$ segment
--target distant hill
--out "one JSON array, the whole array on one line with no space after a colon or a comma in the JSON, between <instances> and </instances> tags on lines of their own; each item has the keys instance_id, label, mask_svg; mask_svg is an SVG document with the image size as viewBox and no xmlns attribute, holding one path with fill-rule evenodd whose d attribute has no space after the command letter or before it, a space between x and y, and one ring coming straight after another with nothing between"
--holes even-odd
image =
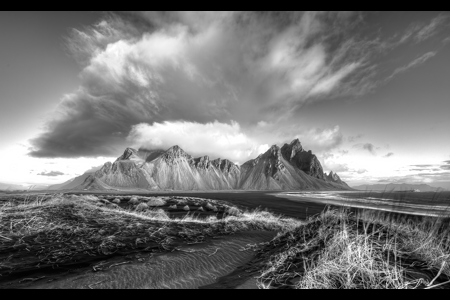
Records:
<instances>
[{"instance_id":1,"label":"distant hill","mask_svg":"<svg viewBox=\"0 0 450 300\"><path fill-rule=\"evenodd\" d=\"M8 191L9 190L25 190L26 188L26 187L22 185L12 184L4 183L0 183L0 190Z\"/></svg>"},{"instance_id":2,"label":"distant hill","mask_svg":"<svg viewBox=\"0 0 450 300\"><path fill-rule=\"evenodd\" d=\"M24 185L14 184L0 183L0 190L7 191L11 191L34 190L43 190L47 188L49 186L45 185Z\"/></svg>"},{"instance_id":3,"label":"distant hill","mask_svg":"<svg viewBox=\"0 0 450 300\"><path fill-rule=\"evenodd\" d=\"M392 184L381 184L365 185L353 186L354 189L361 190L385 191L403 191L414 190L418 189L422 192L427 192L446 191L446 189L439 187L433 187L426 184L408 184L404 183L400 184L396 184L390 183Z\"/></svg>"},{"instance_id":4,"label":"distant hill","mask_svg":"<svg viewBox=\"0 0 450 300\"><path fill-rule=\"evenodd\" d=\"M51 185L46 189L51 190L68 190L76 188L84 183L87 178L91 175L94 174L97 169L93 169L95 170L90 170L81 175L71 179L67 181L60 184Z\"/></svg>"},{"instance_id":5,"label":"distant hill","mask_svg":"<svg viewBox=\"0 0 450 300\"><path fill-rule=\"evenodd\" d=\"M50 186L54 189L100 190L109 189L137 189L160 190L350 190L351 188L334 173L326 174L316 156L310 151L304 150L299 140L295 139L290 144L286 144L281 147L274 145L264 153L240 166L235 164L227 159L216 159L212 160L207 156L194 158L176 145L166 150L152 150L127 148L121 156L113 163L109 162L105 163L101 169L90 174L86 173L62 184Z\"/></svg>"}]
</instances>

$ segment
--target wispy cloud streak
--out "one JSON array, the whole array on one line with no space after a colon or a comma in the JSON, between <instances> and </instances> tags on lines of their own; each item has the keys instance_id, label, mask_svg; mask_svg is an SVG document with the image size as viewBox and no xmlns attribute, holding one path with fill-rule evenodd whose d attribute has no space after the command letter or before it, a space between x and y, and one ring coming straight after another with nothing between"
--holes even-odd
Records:
<instances>
[{"instance_id":1,"label":"wispy cloud streak","mask_svg":"<svg viewBox=\"0 0 450 300\"><path fill-rule=\"evenodd\" d=\"M388 81L392 79L396 76L407 71L408 70L412 68L414 68L424 63L428 60L436 55L436 52L432 51L426 53L415 59L408 64L404 66L398 68L394 70L392 74L385 79L385 81Z\"/></svg>"}]
</instances>

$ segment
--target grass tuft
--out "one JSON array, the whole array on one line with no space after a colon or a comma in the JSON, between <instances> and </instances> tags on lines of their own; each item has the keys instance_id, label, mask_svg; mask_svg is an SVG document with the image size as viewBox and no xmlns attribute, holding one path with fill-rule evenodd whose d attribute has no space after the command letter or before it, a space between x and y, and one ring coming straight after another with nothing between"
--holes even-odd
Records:
<instances>
[{"instance_id":1,"label":"grass tuft","mask_svg":"<svg viewBox=\"0 0 450 300\"><path fill-rule=\"evenodd\" d=\"M425 218L419 222L410 218L395 218L389 214L366 211L356 216L346 211L329 210L316 217L309 220L307 224L286 232L274 239L265 251L265 264L258 279L258 285L262 288L367 289L385 289L424 288L448 281L450 276L450 268L449 233L447 220L435 218Z\"/></svg>"}]
</instances>

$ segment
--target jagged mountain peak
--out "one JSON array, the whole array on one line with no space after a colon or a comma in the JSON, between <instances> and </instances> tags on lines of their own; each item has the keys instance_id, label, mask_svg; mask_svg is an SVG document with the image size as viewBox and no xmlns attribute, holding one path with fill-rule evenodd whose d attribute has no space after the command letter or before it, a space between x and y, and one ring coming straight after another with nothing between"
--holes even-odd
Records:
<instances>
[{"instance_id":1,"label":"jagged mountain peak","mask_svg":"<svg viewBox=\"0 0 450 300\"><path fill-rule=\"evenodd\" d=\"M167 149L165 153L170 154L172 154L176 156L186 156L188 155L182 148L177 145L173 146L168 149Z\"/></svg>"},{"instance_id":2,"label":"jagged mountain peak","mask_svg":"<svg viewBox=\"0 0 450 300\"><path fill-rule=\"evenodd\" d=\"M301 146L301 143L299 139L298 138L294 139L293 141L291 141L290 145L293 146L299 146L297 145Z\"/></svg>"},{"instance_id":3,"label":"jagged mountain peak","mask_svg":"<svg viewBox=\"0 0 450 300\"><path fill-rule=\"evenodd\" d=\"M151 150L142 147L138 149L137 153L139 157L140 157L147 162L149 162L155 159L165 152L167 151L160 149L155 149Z\"/></svg>"},{"instance_id":4,"label":"jagged mountain peak","mask_svg":"<svg viewBox=\"0 0 450 300\"><path fill-rule=\"evenodd\" d=\"M238 171L240 168L239 166L230 161L231 160L218 158L216 159L211 161L211 162L215 167L223 172L229 172L233 170L234 170Z\"/></svg>"},{"instance_id":5,"label":"jagged mountain peak","mask_svg":"<svg viewBox=\"0 0 450 300\"><path fill-rule=\"evenodd\" d=\"M304 150L301 144L301 143L298 138L296 138L289 144L284 144L282 148L281 149L283 156L288 160L292 160L295 156L297 153L305 151Z\"/></svg>"},{"instance_id":6,"label":"jagged mountain peak","mask_svg":"<svg viewBox=\"0 0 450 300\"><path fill-rule=\"evenodd\" d=\"M283 157L292 164L303 171L307 174L313 177L320 179L324 179L323 169L317 157L313 154L311 150L306 151L302 146L299 139L295 139L289 144L284 144L281 150Z\"/></svg>"},{"instance_id":7,"label":"jagged mountain peak","mask_svg":"<svg viewBox=\"0 0 450 300\"><path fill-rule=\"evenodd\" d=\"M280 153L280 147L276 145L272 145L264 154L265 156L269 155L274 156L278 156Z\"/></svg>"},{"instance_id":8,"label":"jagged mountain peak","mask_svg":"<svg viewBox=\"0 0 450 300\"><path fill-rule=\"evenodd\" d=\"M193 163L197 168L208 169L211 164L209 157L210 156L205 155L205 156L198 157L193 159Z\"/></svg>"},{"instance_id":9,"label":"jagged mountain peak","mask_svg":"<svg viewBox=\"0 0 450 300\"><path fill-rule=\"evenodd\" d=\"M227 159L218 158L211 161L211 162L218 165L223 164L230 164L237 165L235 164L229 160Z\"/></svg>"},{"instance_id":10,"label":"jagged mountain peak","mask_svg":"<svg viewBox=\"0 0 450 300\"><path fill-rule=\"evenodd\" d=\"M342 181L338 175L338 174L332 171L330 171L328 175L325 172L324 176L327 180L338 183L342 183Z\"/></svg>"},{"instance_id":11,"label":"jagged mountain peak","mask_svg":"<svg viewBox=\"0 0 450 300\"><path fill-rule=\"evenodd\" d=\"M124 152L117 160L117 161L122 160L128 160L134 156L138 157L137 152L138 151L132 148L128 147L127 147Z\"/></svg>"},{"instance_id":12,"label":"jagged mountain peak","mask_svg":"<svg viewBox=\"0 0 450 300\"><path fill-rule=\"evenodd\" d=\"M225 159L218 158L216 159L215 159L211 161L215 166L219 166L222 162L223 161L227 160Z\"/></svg>"},{"instance_id":13,"label":"jagged mountain peak","mask_svg":"<svg viewBox=\"0 0 450 300\"><path fill-rule=\"evenodd\" d=\"M180 151L180 150L184 152L184 150L180 147L177 145L175 145L166 150L168 151L177 152L175 151Z\"/></svg>"},{"instance_id":14,"label":"jagged mountain peak","mask_svg":"<svg viewBox=\"0 0 450 300\"><path fill-rule=\"evenodd\" d=\"M275 145L273 145L268 149L272 151L273 150L279 150L280 148L280 147L274 144Z\"/></svg>"},{"instance_id":15,"label":"jagged mountain peak","mask_svg":"<svg viewBox=\"0 0 450 300\"><path fill-rule=\"evenodd\" d=\"M337 181L341 181L341 180L337 173L333 173L332 175L333 179L335 179Z\"/></svg>"},{"instance_id":16,"label":"jagged mountain peak","mask_svg":"<svg viewBox=\"0 0 450 300\"><path fill-rule=\"evenodd\" d=\"M188 159L192 159L192 156L185 152L182 148L177 145L171 147L162 154L162 157L167 161L171 162L175 160L175 159L184 158L190 160Z\"/></svg>"}]
</instances>

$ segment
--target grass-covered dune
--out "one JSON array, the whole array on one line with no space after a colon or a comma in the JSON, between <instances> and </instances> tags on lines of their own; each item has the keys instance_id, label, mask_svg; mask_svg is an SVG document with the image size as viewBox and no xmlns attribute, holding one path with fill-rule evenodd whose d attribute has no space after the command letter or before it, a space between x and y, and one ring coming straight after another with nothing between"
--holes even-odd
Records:
<instances>
[{"instance_id":1,"label":"grass-covered dune","mask_svg":"<svg viewBox=\"0 0 450 300\"><path fill-rule=\"evenodd\" d=\"M332 289L393 289L416 288L450 288L450 235L449 220L440 218L403 216L371 211L363 211L358 216L346 211L329 210L311 219L305 224L278 236L260 251L249 269L257 269L259 288Z\"/></svg>"},{"instance_id":2,"label":"grass-covered dune","mask_svg":"<svg viewBox=\"0 0 450 300\"><path fill-rule=\"evenodd\" d=\"M255 252L254 257L247 263L209 286L213 288L231 288L239 286L245 280L255 278L258 288L345 288L356 289L393 288L450 288L450 234L449 219L401 215L370 211L328 210L304 222L274 215L265 211L248 211L232 206L225 202L190 197L145 197L127 196L119 199L115 196L101 197L89 195L43 195L37 197L21 196L5 198L0 203L0 288L32 286L33 281L65 274L74 269L101 271L132 261L135 254L176 252L180 246L204 243L218 237L256 230L278 232L277 236L269 242L250 246Z\"/></svg>"},{"instance_id":3,"label":"grass-covered dune","mask_svg":"<svg viewBox=\"0 0 450 300\"><path fill-rule=\"evenodd\" d=\"M214 216L203 218L193 217L189 212L182 218L170 218L165 210L160 208L164 200L147 198L142 201L136 197L131 197L122 208L114 202L87 195L81 196L54 195L23 199L17 196L10 201L4 201L0 210L0 282L23 278L40 278L34 273L66 271L71 268L86 266L114 257L125 258L132 253L155 252L169 252L186 243L198 243L217 236L226 235L249 230L282 231L298 226L300 222L275 216L263 211L246 212L230 206L204 200L204 211L223 210L220 219ZM190 203L184 199L175 199L183 207ZM199 204L200 199L191 200Z\"/></svg>"}]
</instances>

